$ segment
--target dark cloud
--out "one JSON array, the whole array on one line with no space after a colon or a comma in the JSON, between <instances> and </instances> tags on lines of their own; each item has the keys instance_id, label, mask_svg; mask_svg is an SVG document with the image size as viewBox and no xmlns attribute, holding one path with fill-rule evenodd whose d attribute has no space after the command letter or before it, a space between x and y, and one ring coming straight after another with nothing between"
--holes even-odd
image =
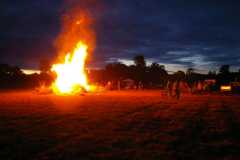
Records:
<instances>
[{"instance_id":1,"label":"dark cloud","mask_svg":"<svg viewBox=\"0 0 240 160\"><path fill-rule=\"evenodd\" d=\"M238 18L240 14L239 8L240 2L232 0L200 0L202 1L172 0L167 1L159 0L130 0L117 0L111 1L107 0L103 0L101 7L94 5L96 1L91 1L89 8L96 21L94 26L96 33L96 48L91 58L91 66L98 67L102 66L108 61L114 59L123 59L130 60L135 55L140 53L145 55L146 58L160 63L186 67L194 67L202 69L214 69L218 66L224 64L229 64L239 68L240 53L240 31L239 33L240 22ZM0 27L1 31L0 36L0 42L1 61L8 63L15 63L24 67L36 67L40 58L45 56L53 58L56 54L52 45L53 42L59 32L61 15L63 10L67 10L62 1L56 0L43 0L39 1L35 0L29 0L15 1L0 1L1 6L0 17L4 22Z\"/></svg>"},{"instance_id":2,"label":"dark cloud","mask_svg":"<svg viewBox=\"0 0 240 160\"><path fill-rule=\"evenodd\" d=\"M0 33L0 59L1 63L8 63L28 68L37 67L40 59L44 57L53 57L54 48L52 46L53 41L59 29L59 21L58 17L60 16L60 4L58 0L49 1L45 0L37 1L26 0L18 1L11 0L9 1L0 1L0 17L2 21L0 28L1 32Z\"/></svg>"}]
</instances>

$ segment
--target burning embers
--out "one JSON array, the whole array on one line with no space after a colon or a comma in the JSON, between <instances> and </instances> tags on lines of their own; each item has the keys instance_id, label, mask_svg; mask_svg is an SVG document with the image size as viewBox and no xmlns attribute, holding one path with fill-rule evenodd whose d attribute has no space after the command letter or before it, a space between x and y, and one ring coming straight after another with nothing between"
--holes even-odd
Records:
<instances>
[{"instance_id":1,"label":"burning embers","mask_svg":"<svg viewBox=\"0 0 240 160\"><path fill-rule=\"evenodd\" d=\"M64 63L55 64L53 65L51 70L55 72L57 76L55 81L52 85L53 92L57 94L75 94L84 91L89 91L90 87L88 84L87 79L85 72L85 61L87 56L87 52L88 46L82 42L80 42L82 41L78 42L75 48L72 53L68 53L65 57L65 59Z\"/></svg>"}]
</instances>

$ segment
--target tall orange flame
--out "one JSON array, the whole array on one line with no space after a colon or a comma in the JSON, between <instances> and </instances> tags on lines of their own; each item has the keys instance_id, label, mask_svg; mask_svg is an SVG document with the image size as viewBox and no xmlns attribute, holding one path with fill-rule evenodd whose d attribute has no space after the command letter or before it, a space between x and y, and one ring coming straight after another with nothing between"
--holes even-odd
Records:
<instances>
[{"instance_id":1,"label":"tall orange flame","mask_svg":"<svg viewBox=\"0 0 240 160\"><path fill-rule=\"evenodd\" d=\"M81 42L78 42L72 54L68 54L65 56L65 60L63 64L55 64L53 65L51 70L57 73L57 77L55 81L52 85L52 88L55 94L74 94L80 92L83 90L89 91L89 86L87 80L87 78L85 72L85 62L87 55L87 49L88 49L87 45L80 41Z\"/></svg>"},{"instance_id":2,"label":"tall orange flame","mask_svg":"<svg viewBox=\"0 0 240 160\"><path fill-rule=\"evenodd\" d=\"M60 33L55 42L56 47L60 59L59 62L65 61L62 63L57 63L53 65L51 70L56 73L56 80L52 85L52 89L55 93L59 95L66 94L74 94L84 91L82 90L89 91L91 86L88 83L87 77L85 73L85 64L87 56L89 57L88 53L94 49L95 39L95 35L93 29L93 20L91 15L87 8L83 8L82 5L75 5L74 1L70 0L65 2L70 7L66 11L62 17L62 27Z\"/></svg>"}]
</instances>

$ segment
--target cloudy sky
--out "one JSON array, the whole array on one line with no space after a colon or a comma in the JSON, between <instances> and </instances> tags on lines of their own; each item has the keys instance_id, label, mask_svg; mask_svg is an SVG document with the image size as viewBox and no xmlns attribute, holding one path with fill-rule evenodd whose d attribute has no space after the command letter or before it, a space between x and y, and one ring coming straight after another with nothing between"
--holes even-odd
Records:
<instances>
[{"instance_id":1,"label":"cloudy sky","mask_svg":"<svg viewBox=\"0 0 240 160\"><path fill-rule=\"evenodd\" d=\"M227 64L231 65L233 69L240 69L240 1L236 0L140 0L90 0L89 7L95 21L94 27L96 34L96 47L91 56L91 60L90 67L103 67L106 63L119 61L120 62L130 64L133 57L138 54L143 54L146 58L148 63L155 62L165 65L168 70L173 71L191 67L203 72L209 70L216 70L220 65ZM56 58L57 54L53 44L60 31L61 25L61 15L68 10L65 0L1 0L0 5L0 16L1 20L0 31L0 63L6 63L20 66L21 68L36 69L40 59L45 58L52 59ZM82 2L89 3L86 0Z\"/></svg>"}]
</instances>

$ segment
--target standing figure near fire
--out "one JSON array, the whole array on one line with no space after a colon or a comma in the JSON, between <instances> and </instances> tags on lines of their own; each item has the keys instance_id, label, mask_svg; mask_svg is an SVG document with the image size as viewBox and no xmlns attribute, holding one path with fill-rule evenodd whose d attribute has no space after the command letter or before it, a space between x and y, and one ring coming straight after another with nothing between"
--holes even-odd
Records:
<instances>
[{"instance_id":1,"label":"standing figure near fire","mask_svg":"<svg viewBox=\"0 0 240 160\"><path fill-rule=\"evenodd\" d=\"M175 93L175 97L178 99L180 99L180 93L181 95L180 86L180 82L178 79L175 83L174 88Z\"/></svg>"},{"instance_id":2,"label":"standing figure near fire","mask_svg":"<svg viewBox=\"0 0 240 160\"><path fill-rule=\"evenodd\" d=\"M168 96L171 97L172 97L172 92L173 86L173 82L171 82L170 79L167 83Z\"/></svg>"}]
</instances>

